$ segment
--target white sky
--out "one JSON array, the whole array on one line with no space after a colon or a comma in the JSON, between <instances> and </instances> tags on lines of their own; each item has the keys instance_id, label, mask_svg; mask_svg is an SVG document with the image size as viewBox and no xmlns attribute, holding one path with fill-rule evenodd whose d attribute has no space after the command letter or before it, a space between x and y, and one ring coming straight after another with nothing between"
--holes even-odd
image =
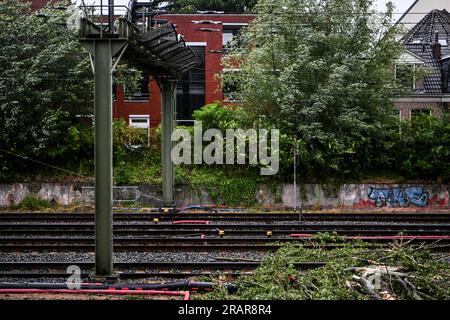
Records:
<instances>
[{"instance_id":1,"label":"white sky","mask_svg":"<svg viewBox=\"0 0 450 320\"><path fill-rule=\"evenodd\" d=\"M395 11L397 13L403 13L411 6L414 1L415 0L394 0L391 2L393 2L396 8ZM376 0L375 2L379 9L383 9L388 1L386 0Z\"/></svg>"},{"instance_id":2,"label":"white sky","mask_svg":"<svg viewBox=\"0 0 450 320\"><path fill-rule=\"evenodd\" d=\"M395 7L394 12L397 14L394 16L394 20L395 20L399 19L404 12L414 3L414 0L392 0L393 3ZM375 5L376 5L378 9L382 10L385 8L385 4L389 1L387 0L375 0Z\"/></svg>"}]
</instances>

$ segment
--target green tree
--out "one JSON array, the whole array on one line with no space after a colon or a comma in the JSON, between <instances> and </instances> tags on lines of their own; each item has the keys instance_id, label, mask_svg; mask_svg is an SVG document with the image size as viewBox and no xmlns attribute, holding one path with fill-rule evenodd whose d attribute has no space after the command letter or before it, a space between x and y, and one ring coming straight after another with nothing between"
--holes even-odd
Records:
<instances>
[{"instance_id":1,"label":"green tree","mask_svg":"<svg viewBox=\"0 0 450 320\"><path fill-rule=\"evenodd\" d=\"M371 0L326 0L322 1L308 0L260 0L256 7L257 17L241 37L240 42L224 60L224 66L235 69L238 61L243 61L240 65L240 72L224 73L224 83L237 82L243 101L243 108L254 117L254 126L277 128L300 145L302 172L317 178L341 177L345 179L351 177L360 178L363 173L379 166L388 166L392 158L385 156L393 144L388 134L394 129L394 110L391 98L397 87L391 65L402 49L396 40L397 31L391 27L393 6L389 3L386 14L374 13Z\"/></svg>"},{"instance_id":2,"label":"green tree","mask_svg":"<svg viewBox=\"0 0 450 320\"><path fill-rule=\"evenodd\" d=\"M258 0L173 0L169 2L168 8L169 8L171 12L184 13L194 13L198 11L204 11L209 10L229 12L250 12L253 8L257 1ZM158 1L161 2L168 2L166 1Z\"/></svg>"},{"instance_id":3,"label":"green tree","mask_svg":"<svg viewBox=\"0 0 450 320\"><path fill-rule=\"evenodd\" d=\"M31 12L30 4L11 0L0 0L0 41L3 46L0 55L0 123L0 147L16 154L25 154L31 157L40 158L44 156L56 154L60 146L61 136L65 134L76 115L85 113L92 105L92 73L86 53L80 46L75 35L70 33L64 25L68 13L54 10L48 18L40 18ZM1 171L4 173L14 168L18 170L31 163L18 162L15 158L1 154L0 159Z\"/></svg>"},{"instance_id":4,"label":"green tree","mask_svg":"<svg viewBox=\"0 0 450 320\"><path fill-rule=\"evenodd\" d=\"M445 114L440 118L433 116L421 115L415 116L409 121L401 121L401 133L394 149L396 157L397 169L404 177L411 179L425 179L431 181L439 181L441 182L450 180L450 164L449 160L450 154L450 114Z\"/></svg>"},{"instance_id":5,"label":"green tree","mask_svg":"<svg viewBox=\"0 0 450 320\"><path fill-rule=\"evenodd\" d=\"M13 179L14 173L30 170L42 171L43 166L26 160L19 160L11 154L19 154L60 166L80 166L80 162L93 157L92 144L84 144L91 129L80 127L78 115L93 115L93 76L87 51L80 44L76 34L66 27L66 22L71 12L60 10L52 10L50 6L42 9L43 17L37 16L31 9L30 3L12 0L0 0L0 41L2 48L0 55L0 136L0 149L11 153L0 152L0 179ZM118 68L117 83L127 84L127 93L133 92L141 79L140 72L123 65Z\"/></svg>"}]
</instances>

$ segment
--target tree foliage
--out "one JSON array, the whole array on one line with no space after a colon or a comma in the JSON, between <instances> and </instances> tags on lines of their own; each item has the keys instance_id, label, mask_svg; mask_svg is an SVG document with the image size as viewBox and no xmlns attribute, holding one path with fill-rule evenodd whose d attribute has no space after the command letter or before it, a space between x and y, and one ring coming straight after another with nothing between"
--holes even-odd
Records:
<instances>
[{"instance_id":1,"label":"tree foliage","mask_svg":"<svg viewBox=\"0 0 450 320\"><path fill-rule=\"evenodd\" d=\"M79 44L76 36L70 33L64 26L67 16L66 12L52 11L49 18L41 18L31 13L29 4L12 0L0 0L0 40L2 47L0 58L0 122L0 144L2 148L15 153L38 157L55 154L60 145L59 141L77 114L82 114L92 106L92 73L86 53ZM2 170L7 170L12 163L18 166L17 161L0 155Z\"/></svg>"},{"instance_id":2,"label":"tree foliage","mask_svg":"<svg viewBox=\"0 0 450 320\"><path fill-rule=\"evenodd\" d=\"M242 95L244 109L253 116L255 126L280 128L281 133L291 137L301 147L302 171L316 177L342 176L348 177L374 166L367 159L378 159L377 154L384 155L391 146L389 137L385 138L389 133L389 125L394 123L394 109L391 99L397 87L392 68L392 63L402 50L395 40L397 33L391 26L392 6L388 6L385 14L375 14L371 0L327 0L323 1L307 0L260 0L256 6L257 18L241 36L239 43L224 60L224 65L231 68L236 67L236 61L243 61L240 66L241 72L225 73L223 82L233 81Z\"/></svg>"},{"instance_id":3,"label":"tree foliage","mask_svg":"<svg viewBox=\"0 0 450 320\"><path fill-rule=\"evenodd\" d=\"M258 0L177 0L167 1L159 0L154 2L157 5L162 5L167 8L170 12L181 13L195 13L198 11L220 11L237 13L250 12L253 8L257 1Z\"/></svg>"},{"instance_id":4,"label":"tree foliage","mask_svg":"<svg viewBox=\"0 0 450 320\"><path fill-rule=\"evenodd\" d=\"M92 148L92 144L86 143L86 134L91 128L84 129L80 124L79 115L93 115L93 76L88 54L80 44L77 36L65 26L71 12L44 7L41 11L45 16L38 17L31 9L30 3L11 0L0 0L0 41L2 48L0 55L0 136L0 148L10 153L0 152L0 179L11 179L14 173L30 170L42 170L43 166L23 159L19 161L14 155L22 155L64 167L72 165L79 166L82 161L91 161L88 157L94 154L86 148ZM136 89L141 79L141 72L122 64L118 69L116 82L127 87L127 94Z\"/></svg>"},{"instance_id":5,"label":"tree foliage","mask_svg":"<svg viewBox=\"0 0 450 320\"><path fill-rule=\"evenodd\" d=\"M446 181L450 181L450 116L445 113L441 119L435 116L415 116L409 121L402 121L400 128L399 139L394 149L396 150L395 155L398 171L401 174L412 179L427 177L433 180Z\"/></svg>"}]
</instances>

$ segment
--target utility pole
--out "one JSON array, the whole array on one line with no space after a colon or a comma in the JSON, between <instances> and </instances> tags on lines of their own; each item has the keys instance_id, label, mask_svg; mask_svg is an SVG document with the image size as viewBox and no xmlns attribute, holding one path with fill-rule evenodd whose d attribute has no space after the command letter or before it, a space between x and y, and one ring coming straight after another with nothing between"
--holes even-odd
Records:
<instances>
[{"instance_id":1,"label":"utility pole","mask_svg":"<svg viewBox=\"0 0 450 320\"><path fill-rule=\"evenodd\" d=\"M108 0L108 18L109 32L113 33L114 25L114 0Z\"/></svg>"},{"instance_id":2,"label":"utility pole","mask_svg":"<svg viewBox=\"0 0 450 320\"><path fill-rule=\"evenodd\" d=\"M176 103L176 85L178 76L187 71L198 64L198 59L191 49L187 48L171 23L165 26L167 32L161 34L161 29L143 32L134 25L136 14L136 1L131 1L132 8L128 17L117 18L118 26L114 29L114 0L108 0L107 16L103 14L104 6L100 3L99 23L92 22L86 18L79 18L79 40L82 45L89 53L94 76L94 84L95 156L95 277L102 279L115 278L113 266L113 214L112 209L113 199L112 132L112 73L123 55L126 60L137 64L146 72L157 76L162 96L162 155L163 177L163 200L162 207L166 213L175 210L173 165L171 158L172 143L171 138L174 127L174 119ZM155 45L165 37L170 37L169 46L163 50L154 49ZM145 6L149 3L140 3ZM86 8L91 6L80 6Z\"/></svg>"},{"instance_id":3,"label":"utility pole","mask_svg":"<svg viewBox=\"0 0 450 320\"><path fill-rule=\"evenodd\" d=\"M294 204L294 214L296 213L297 207L297 183L296 179L297 173L296 175L297 166L297 162L296 164L297 158L297 144L294 148L294 193L294 200L293 198Z\"/></svg>"},{"instance_id":4,"label":"utility pole","mask_svg":"<svg viewBox=\"0 0 450 320\"><path fill-rule=\"evenodd\" d=\"M161 114L162 122L161 143L162 141L161 150L163 199L161 210L165 213L170 213L175 211L174 190L174 166L171 157L171 152L173 144L171 140L171 137L175 127L176 97L176 93L177 79L172 77L167 78L161 78L157 80L161 94Z\"/></svg>"},{"instance_id":5,"label":"utility pole","mask_svg":"<svg viewBox=\"0 0 450 320\"><path fill-rule=\"evenodd\" d=\"M297 209L297 175L298 167L300 160L300 152L298 144L296 144L294 150L294 213L296 213ZM303 201L301 201L299 213L299 221L303 220L302 219L303 209ZM300 197L301 199L301 188L299 189Z\"/></svg>"},{"instance_id":6,"label":"utility pole","mask_svg":"<svg viewBox=\"0 0 450 320\"><path fill-rule=\"evenodd\" d=\"M102 278L114 278L113 263L113 214L112 210L113 202L113 169L112 124L112 73L128 45L128 39L125 32L116 37L111 37L111 32L103 32L103 26L99 27L90 21L82 19L80 30L80 42L90 55L94 78L94 120L95 128L94 151L95 177L95 277Z\"/></svg>"}]
</instances>

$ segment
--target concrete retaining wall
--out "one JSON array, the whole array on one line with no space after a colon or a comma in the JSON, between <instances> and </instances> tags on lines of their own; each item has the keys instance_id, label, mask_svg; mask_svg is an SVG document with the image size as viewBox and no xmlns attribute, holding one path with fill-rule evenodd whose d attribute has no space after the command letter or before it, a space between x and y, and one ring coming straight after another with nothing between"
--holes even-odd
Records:
<instances>
[{"instance_id":1,"label":"concrete retaining wall","mask_svg":"<svg viewBox=\"0 0 450 320\"><path fill-rule=\"evenodd\" d=\"M390 185L382 184L346 184L336 187L317 184L306 184L297 189L297 204L303 203L304 208L343 208L347 207L358 208L388 207L441 208L450 208L449 191L449 185L417 184ZM61 205L67 205L75 203L82 203L82 194L83 187L92 187L90 183L72 184L44 183L15 183L13 184L0 184L0 207L6 208L19 203L28 195L32 194L49 201L53 201ZM283 184L274 189L264 185L259 185L255 191L255 198L260 205L271 206L282 206L291 208L294 204L294 186L290 184ZM210 204L215 203L205 190L194 190L188 186L183 185L176 188L177 206L181 207L192 204ZM162 196L158 187L143 184L138 186L136 193L138 204L157 207ZM123 194L122 190L118 189L118 194Z\"/></svg>"}]
</instances>

